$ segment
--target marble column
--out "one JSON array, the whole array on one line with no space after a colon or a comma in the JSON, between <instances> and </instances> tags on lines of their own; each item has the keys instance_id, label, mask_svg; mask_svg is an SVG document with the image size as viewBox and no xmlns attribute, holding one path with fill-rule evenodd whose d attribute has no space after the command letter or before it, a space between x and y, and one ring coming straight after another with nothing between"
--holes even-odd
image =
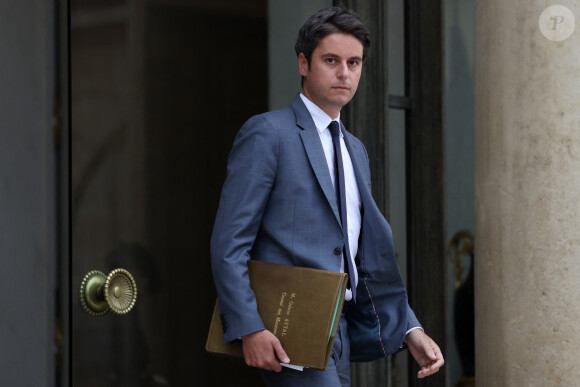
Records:
<instances>
[{"instance_id":1,"label":"marble column","mask_svg":"<svg viewBox=\"0 0 580 387\"><path fill-rule=\"evenodd\" d=\"M557 2L568 9L551 9L544 12L551 2L531 0L476 0L475 23L476 23L474 88L475 104L475 291L476 385L481 386L535 386L578 385L580 378L578 355L580 344L580 194L580 31L574 31L574 16L580 20L580 2L565 0Z\"/></svg>"}]
</instances>

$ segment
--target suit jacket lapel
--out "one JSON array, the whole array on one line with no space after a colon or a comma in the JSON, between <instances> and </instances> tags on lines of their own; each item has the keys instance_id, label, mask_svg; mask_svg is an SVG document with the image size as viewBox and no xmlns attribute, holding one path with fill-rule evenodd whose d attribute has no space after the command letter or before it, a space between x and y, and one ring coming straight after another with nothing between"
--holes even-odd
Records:
<instances>
[{"instance_id":1,"label":"suit jacket lapel","mask_svg":"<svg viewBox=\"0 0 580 387\"><path fill-rule=\"evenodd\" d=\"M297 125L303 129L300 134L306 153L312 168L320 186L335 215L337 222L341 223L334 187L333 187L328 166L317 129L307 109L301 100L299 95L297 95L291 105L296 115Z\"/></svg>"}]
</instances>

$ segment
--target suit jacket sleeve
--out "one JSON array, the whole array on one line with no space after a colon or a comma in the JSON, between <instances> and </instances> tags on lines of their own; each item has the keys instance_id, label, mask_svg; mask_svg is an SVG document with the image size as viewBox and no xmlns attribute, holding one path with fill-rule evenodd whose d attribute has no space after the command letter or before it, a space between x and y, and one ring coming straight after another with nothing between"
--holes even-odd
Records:
<instances>
[{"instance_id":1,"label":"suit jacket sleeve","mask_svg":"<svg viewBox=\"0 0 580 387\"><path fill-rule=\"evenodd\" d=\"M247 121L236 136L228 161L226 178L222 191L211 240L211 250L212 270L220 304L220 313L224 329L224 341L228 343L244 335L265 329L258 312L254 294L250 287L247 263L250 258L250 252L254 243L271 190L276 178L278 146L277 128L263 116L256 116Z\"/></svg>"},{"instance_id":2,"label":"suit jacket sleeve","mask_svg":"<svg viewBox=\"0 0 580 387\"><path fill-rule=\"evenodd\" d=\"M407 302L407 331L413 328L419 327L419 328L423 329L414 312ZM371 182L370 175L370 161L368 156L368 152L365 146L361 142L361 146L364 152L366 158L366 162L364 165L366 166L368 173L369 189L372 193L372 187L370 183Z\"/></svg>"},{"instance_id":3,"label":"suit jacket sleeve","mask_svg":"<svg viewBox=\"0 0 580 387\"><path fill-rule=\"evenodd\" d=\"M422 327L414 313L414 311L408 305L408 314L407 331L411 330L410 329L418 327L422 329Z\"/></svg>"}]
</instances>

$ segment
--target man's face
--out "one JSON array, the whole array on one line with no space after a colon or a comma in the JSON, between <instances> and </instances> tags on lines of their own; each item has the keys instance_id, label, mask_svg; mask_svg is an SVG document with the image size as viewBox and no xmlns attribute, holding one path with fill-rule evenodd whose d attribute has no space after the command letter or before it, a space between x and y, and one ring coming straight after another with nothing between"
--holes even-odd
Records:
<instances>
[{"instance_id":1,"label":"man's face","mask_svg":"<svg viewBox=\"0 0 580 387\"><path fill-rule=\"evenodd\" d=\"M302 93L332 118L336 118L341 108L351 100L357 89L362 69L363 45L354 35L342 33L332 33L321 40L318 46L313 50L310 67L304 54L300 53L298 59L300 73L303 78Z\"/></svg>"}]
</instances>

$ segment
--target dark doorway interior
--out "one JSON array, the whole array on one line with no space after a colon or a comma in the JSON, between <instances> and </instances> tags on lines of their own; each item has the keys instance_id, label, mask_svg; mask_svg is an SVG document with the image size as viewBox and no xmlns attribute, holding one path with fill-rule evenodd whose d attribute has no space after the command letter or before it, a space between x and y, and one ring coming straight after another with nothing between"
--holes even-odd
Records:
<instances>
[{"instance_id":1,"label":"dark doorway interior","mask_svg":"<svg viewBox=\"0 0 580 387\"><path fill-rule=\"evenodd\" d=\"M180 1L159 2L87 1L73 2L71 10L71 73L72 263L72 373L74 386L112 385L126 386L151 385L255 386L261 384L256 371L245 367L241 360L212 357L203 350L215 295L209 260L209 239L225 173L226 158L236 132L248 117L267 110L267 40L266 1L254 1L241 5L231 1ZM109 271L116 267L124 267L134 275L139 290L135 309L125 316L88 317L78 306L76 290L83 276L90 270Z\"/></svg>"}]
</instances>

